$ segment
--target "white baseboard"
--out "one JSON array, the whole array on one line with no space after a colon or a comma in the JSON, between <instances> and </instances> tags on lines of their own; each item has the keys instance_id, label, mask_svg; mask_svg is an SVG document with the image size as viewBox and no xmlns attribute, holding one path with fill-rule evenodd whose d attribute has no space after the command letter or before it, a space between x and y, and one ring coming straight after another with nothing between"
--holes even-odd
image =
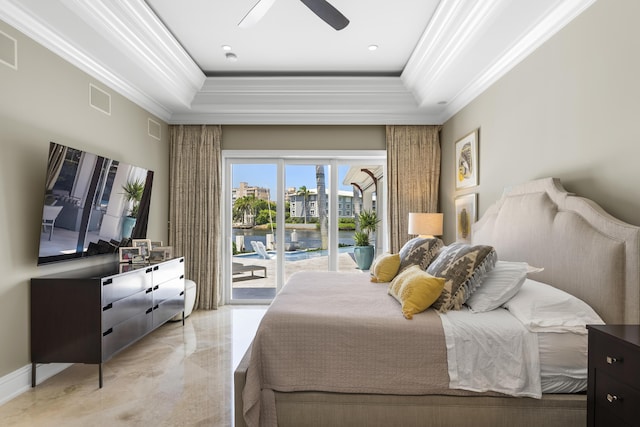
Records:
<instances>
[{"instance_id":1,"label":"white baseboard","mask_svg":"<svg viewBox=\"0 0 640 427\"><path fill-rule=\"evenodd\" d=\"M23 393L31 388L31 363L0 378L0 405L4 404ZM72 365L72 364L53 363L55 364L40 364L36 366L36 376L38 384L55 375Z\"/></svg>"}]
</instances>

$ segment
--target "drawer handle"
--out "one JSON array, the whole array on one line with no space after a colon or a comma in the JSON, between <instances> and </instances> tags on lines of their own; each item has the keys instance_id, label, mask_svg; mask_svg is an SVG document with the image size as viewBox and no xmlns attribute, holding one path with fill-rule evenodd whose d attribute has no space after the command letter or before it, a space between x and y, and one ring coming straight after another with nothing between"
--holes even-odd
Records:
<instances>
[{"instance_id":1,"label":"drawer handle","mask_svg":"<svg viewBox=\"0 0 640 427\"><path fill-rule=\"evenodd\" d=\"M103 282L103 286L108 285L113 283L113 279L108 279Z\"/></svg>"},{"instance_id":2,"label":"drawer handle","mask_svg":"<svg viewBox=\"0 0 640 427\"><path fill-rule=\"evenodd\" d=\"M153 308L153 310L155 310L159 308L159 305L155 305Z\"/></svg>"},{"instance_id":3,"label":"drawer handle","mask_svg":"<svg viewBox=\"0 0 640 427\"><path fill-rule=\"evenodd\" d=\"M103 307L103 311L106 311L113 308L113 303L109 303L107 306Z\"/></svg>"},{"instance_id":4,"label":"drawer handle","mask_svg":"<svg viewBox=\"0 0 640 427\"><path fill-rule=\"evenodd\" d=\"M184 291L181 291L180 294L180 296L183 296L184 295Z\"/></svg>"},{"instance_id":5,"label":"drawer handle","mask_svg":"<svg viewBox=\"0 0 640 427\"><path fill-rule=\"evenodd\" d=\"M623 361L623 359L610 356L607 356L606 359L607 364L612 365L616 363L622 363Z\"/></svg>"},{"instance_id":6,"label":"drawer handle","mask_svg":"<svg viewBox=\"0 0 640 427\"><path fill-rule=\"evenodd\" d=\"M159 270L159 266L155 266L153 269L153 271L158 271Z\"/></svg>"},{"instance_id":7,"label":"drawer handle","mask_svg":"<svg viewBox=\"0 0 640 427\"><path fill-rule=\"evenodd\" d=\"M184 279L184 275L182 275L181 274L180 279Z\"/></svg>"},{"instance_id":8,"label":"drawer handle","mask_svg":"<svg viewBox=\"0 0 640 427\"><path fill-rule=\"evenodd\" d=\"M108 335L112 333L113 332L113 328L109 328L108 330L103 333L103 337Z\"/></svg>"},{"instance_id":9,"label":"drawer handle","mask_svg":"<svg viewBox=\"0 0 640 427\"><path fill-rule=\"evenodd\" d=\"M152 288L147 288L149 289L146 289L145 293L147 294L152 292Z\"/></svg>"},{"instance_id":10,"label":"drawer handle","mask_svg":"<svg viewBox=\"0 0 640 427\"><path fill-rule=\"evenodd\" d=\"M179 262L182 263L184 263L184 258L181 258Z\"/></svg>"},{"instance_id":11,"label":"drawer handle","mask_svg":"<svg viewBox=\"0 0 640 427\"><path fill-rule=\"evenodd\" d=\"M147 268L149 269L146 269L145 273L150 273L154 270L151 268Z\"/></svg>"},{"instance_id":12,"label":"drawer handle","mask_svg":"<svg viewBox=\"0 0 640 427\"><path fill-rule=\"evenodd\" d=\"M622 400L622 398L615 395L610 394L608 393L606 397L606 398L609 403L613 403L620 400L621 402Z\"/></svg>"},{"instance_id":13,"label":"drawer handle","mask_svg":"<svg viewBox=\"0 0 640 427\"><path fill-rule=\"evenodd\" d=\"M152 312L153 310L153 308L150 308L146 310L146 314L148 314Z\"/></svg>"},{"instance_id":14,"label":"drawer handle","mask_svg":"<svg viewBox=\"0 0 640 427\"><path fill-rule=\"evenodd\" d=\"M153 287L153 289L154 291L159 289L159 285L157 285Z\"/></svg>"}]
</instances>

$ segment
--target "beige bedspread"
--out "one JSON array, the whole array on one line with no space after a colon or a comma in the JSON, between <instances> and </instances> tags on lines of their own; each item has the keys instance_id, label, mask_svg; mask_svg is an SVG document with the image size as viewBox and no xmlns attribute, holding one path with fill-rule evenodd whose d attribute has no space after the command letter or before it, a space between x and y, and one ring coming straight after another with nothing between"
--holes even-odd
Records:
<instances>
[{"instance_id":1,"label":"beige bedspread","mask_svg":"<svg viewBox=\"0 0 640 427\"><path fill-rule=\"evenodd\" d=\"M440 318L432 309L408 319L403 318L399 303L387 294L387 284L370 282L368 273L301 272L293 275L264 316L252 345L251 359L243 392L244 414L248 426L276 426L274 391L321 391L351 393L371 393L409 395L438 394L460 395L473 393L449 389L445 340Z\"/></svg>"}]
</instances>

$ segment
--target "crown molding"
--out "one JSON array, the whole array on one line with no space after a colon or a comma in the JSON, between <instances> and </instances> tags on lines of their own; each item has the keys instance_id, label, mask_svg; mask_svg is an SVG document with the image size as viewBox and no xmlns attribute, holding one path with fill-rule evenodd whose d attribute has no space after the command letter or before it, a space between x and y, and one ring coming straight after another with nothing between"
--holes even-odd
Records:
<instances>
[{"instance_id":1,"label":"crown molding","mask_svg":"<svg viewBox=\"0 0 640 427\"><path fill-rule=\"evenodd\" d=\"M443 75L446 71L451 69L452 63L458 59L468 44L474 41L474 35L483 30L483 26L501 5L504 0L458 0L449 2L440 2L436 11L409 60L402 74L402 78L405 83L414 93L419 100L426 99L429 87Z\"/></svg>"},{"instance_id":2,"label":"crown molding","mask_svg":"<svg viewBox=\"0 0 640 427\"><path fill-rule=\"evenodd\" d=\"M22 4L16 0L0 0L0 18L35 41L101 82L163 120L168 120L171 116L171 110L160 103L154 98L126 80L115 74L88 54L61 36L45 22L37 19L30 13L24 9Z\"/></svg>"},{"instance_id":3,"label":"crown molding","mask_svg":"<svg viewBox=\"0 0 640 427\"><path fill-rule=\"evenodd\" d=\"M545 42L593 4L597 0L568 0L555 7L530 31L525 34L489 68L461 90L445 108L438 119L443 123L462 109L533 52Z\"/></svg>"},{"instance_id":4,"label":"crown molding","mask_svg":"<svg viewBox=\"0 0 640 427\"><path fill-rule=\"evenodd\" d=\"M410 94L399 77L378 77L374 76L334 77L298 76L290 77L270 77L209 77L203 84L199 94L218 93L298 93L302 92L309 93L325 93L329 92L338 93L393 93Z\"/></svg>"},{"instance_id":5,"label":"crown molding","mask_svg":"<svg viewBox=\"0 0 640 427\"><path fill-rule=\"evenodd\" d=\"M194 99L189 112L183 114L177 113L172 116L171 122L190 123L200 122L238 124L242 123L267 124L383 124L389 123L408 124L429 124L438 114L429 114L428 109L418 107L413 96L405 87L399 77L214 77L208 79Z\"/></svg>"},{"instance_id":6,"label":"crown molding","mask_svg":"<svg viewBox=\"0 0 640 427\"><path fill-rule=\"evenodd\" d=\"M402 125L411 125L432 124L439 119L438 115L424 115L413 112L393 111L376 113L357 111L312 111L306 112L265 109L261 111L229 111L200 113L196 112L176 113L167 123L172 124L198 124L253 125L383 125L387 124Z\"/></svg>"},{"instance_id":7,"label":"crown molding","mask_svg":"<svg viewBox=\"0 0 640 427\"><path fill-rule=\"evenodd\" d=\"M436 12L403 72L401 77L403 82L414 95L419 106L436 105L441 101L446 101L437 118L437 123L443 123L467 105L563 27L595 2L595 0L558 0L535 3L540 18L529 27L515 29L514 33L510 35L504 34L505 40L511 40L502 51L494 53L495 59L486 67L480 67L477 72L472 71L474 64L465 60L465 56L469 55L477 48L475 35L490 31L500 14L507 13L510 0L476 0L471 8L468 1L459 0L451 2L441 2ZM462 63L475 75L467 75L463 80L469 82L442 99L435 99L436 93L446 92L442 87L444 77L450 78Z\"/></svg>"},{"instance_id":8,"label":"crown molding","mask_svg":"<svg viewBox=\"0 0 640 427\"><path fill-rule=\"evenodd\" d=\"M121 2L115 2L111 0L64 0L64 4L86 22L102 34L109 34L110 42L127 58L136 58L135 64L152 80L163 87L164 91L183 106L188 107L205 80L205 75L143 0L129 0Z\"/></svg>"}]
</instances>

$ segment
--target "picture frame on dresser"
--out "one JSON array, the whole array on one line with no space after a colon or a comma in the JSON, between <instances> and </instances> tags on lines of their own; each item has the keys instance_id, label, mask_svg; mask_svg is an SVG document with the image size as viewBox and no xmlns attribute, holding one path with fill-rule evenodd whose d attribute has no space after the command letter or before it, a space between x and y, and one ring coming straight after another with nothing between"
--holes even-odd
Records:
<instances>
[{"instance_id":1,"label":"picture frame on dresser","mask_svg":"<svg viewBox=\"0 0 640 427\"><path fill-rule=\"evenodd\" d=\"M150 252L149 258L149 262L160 262L169 259L173 258L173 248L170 246L162 246L158 247L153 247Z\"/></svg>"},{"instance_id":2,"label":"picture frame on dresser","mask_svg":"<svg viewBox=\"0 0 640 427\"><path fill-rule=\"evenodd\" d=\"M478 185L479 168L478 157L478 128L455 142L455 186L456 190L473 187Z\"/></svg>"},{"instance_id":3,"label":"picture frame on dresser","mask_svg":"<svg viewBox=\"0 0 640 427\"><path fill-rule=\"evenodd\" d=\"M150 239L132 239L132 246L135 247L139 247L140 249L140 255L144 257L144 258L148 258L150 254L150 251L152 247L152 243Z\"/></svg>"},{"instance_id":4,"label":"picture frame on dresser","mask_svg":"<svg viewBox=\"0 0 640 427\"><path fill-rule=\"evenodd\" d=\"M135 257L141 255L141 251L140 247L119 247L119 263L127 263L132 262Z\"/></svg>"}]
</instances>

